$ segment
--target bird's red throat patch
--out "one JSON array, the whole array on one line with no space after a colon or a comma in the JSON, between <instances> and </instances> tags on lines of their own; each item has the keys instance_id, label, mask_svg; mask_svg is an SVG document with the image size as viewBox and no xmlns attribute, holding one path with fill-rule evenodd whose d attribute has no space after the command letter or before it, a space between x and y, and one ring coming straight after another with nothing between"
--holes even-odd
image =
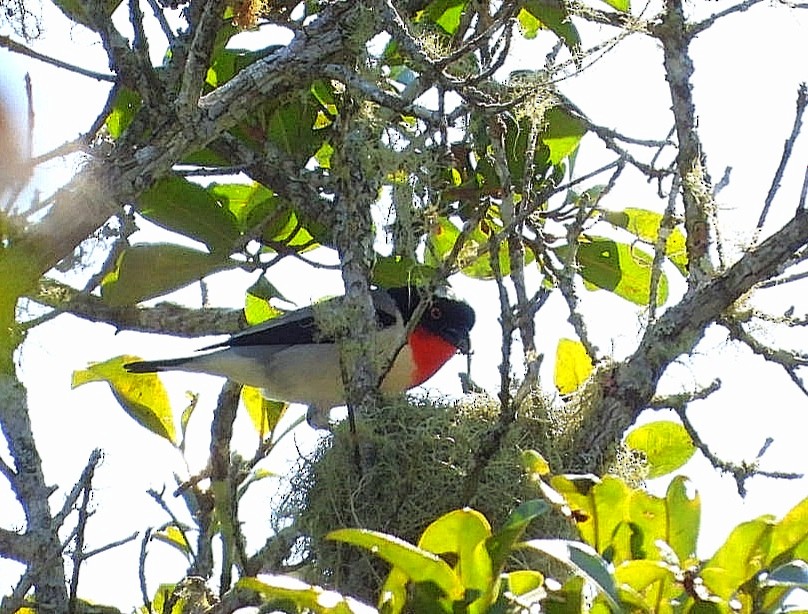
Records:
<instances>
[{"instance_id":1,"label":"bird's red throat patch","mask_svg":"<svg viewBox=\"0 0 808 614\"><path fill-rule=\"evenodd\" d=\"M429 379L457 352L457 348L439 336L429 331L420 325L414 329L409 338L408 343L411 349L414 365L414 369L412 386L417 386Z\"/></svg>"}]
</instances>

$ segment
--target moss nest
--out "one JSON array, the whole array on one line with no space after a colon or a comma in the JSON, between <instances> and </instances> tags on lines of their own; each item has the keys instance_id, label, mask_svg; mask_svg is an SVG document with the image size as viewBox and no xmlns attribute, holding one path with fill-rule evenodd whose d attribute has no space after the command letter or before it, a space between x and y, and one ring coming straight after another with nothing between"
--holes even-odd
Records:
<instances>
[{"instance_id":1,"label":"moss nest","mask_svg":"<svg viewBox=\"0 0 808 614\"><path fill-rule=\"evenodd\" d=\"M534 400L505 431L482 470L476 471L480 450L490 445L499 423L499 403L490 397L481 396L451 404L428 399L394 399L376 410L357 417L357 437L351 437L346 422L338 426L330 439L308 459L301 459L278 509L278 522L291 520L310 542L307 547L310 563L306 579L373 602L390 567L379 558L358 548L325 540L326 533L338 528L351 527L383 531L415 544L429 523L448 511L468 506L483 513L496 531L519 503L541 496L521 467L520 453L527 448L539 449L552 463L552 454L541 448L550 442L545 409ZM544 527L531 527L531 536L568 533L566 522L557 514L551 513L540 519Z\"/></svg>"}]
</instances>

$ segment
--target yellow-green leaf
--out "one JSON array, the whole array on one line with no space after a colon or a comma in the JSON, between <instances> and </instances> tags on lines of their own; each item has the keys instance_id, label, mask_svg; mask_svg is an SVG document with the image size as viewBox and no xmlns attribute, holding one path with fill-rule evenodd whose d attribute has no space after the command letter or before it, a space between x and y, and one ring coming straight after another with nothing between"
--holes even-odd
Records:
<instances>
[{"instance_id":1,"label":"yellow-green leaf","mask_svg":"<svg viewBox=\"0 0 808 614\"><path fill-rule=\"evenodd\" d=\"M550 465L541 454L535 450L530 449L528 450L524 450L521 454L521 464L528 473L540 476L544 476L550 473Z\"/></svg>"},{"instance_id":2,"label":"yellow-green leaf","mask_svg":"<svg viewBox=\"0 0 808 614\"><path fill-rule=\"evenodd\" d=\"M74 371L72 378L72 389L90 382L104 381L109 385L114 395L126 412L143 427L177 445L177 441L173 415L167 393L156 374L130 374L123 369L123 364L139 360L138 357L125 355L113 358L104 362L91 364L84 370Z\"/></svg>"},{"instance_id":3,"label":"yellow-green leaf","mask_svg":"<svg viewBox=\"0 0 808 614\"><path fill-rule=\"evenodd\" d=\"M647 460L650 479L673 472L687 462L695 452L696 448L687 432L680 423L671 421L656 421L641 426L628 433L625 441L627 446L644 454Z\"/></svg>"},{"instance_id":4,"label":"yellow-green leaf","mask_svg":"<svg viewBox=\"0 0 808 614\"><path fill-rule=\"evenodd\" d=\"M413 582L431 582L453 601L461 601L464 596L464 586L452 568L438 555L393 536L374 531L362 529L340 529L329 533L326 537L332 540L348 543L365 548L393 565Z\"/></svg>"},{"instance_id":5,"label":"yellow-green leaf","mask_svg":"<svg viewBox=\"0 0 808 614\"><path fill-rule=\"evenodd\" d=\"M238 580L234 588L243 591L251 591L259 595L265 604L280 603L293 603L296 607L296 611L304 611L316 614L369 614L375 610L352 598L344 596L334 591L327 590L315 585L310 585L288 576L262 576L262 580L250 577L245 577ZM274 607L269 611L277 611Z\"/></svg>"},{"instance_id":6,"label":"yellow-green leaf","mask_svg":"<svg viewBox=\"0 0 808 614\"><path fill-rule=\"evenodd\" d=\"M237 263L222 257L175 244L138 244L128 248L119 256L114 269L105 276L101 283L101 292L103 300L113 306L129 305L165 294L198 280L214 272L235 266Z\"/></svg>"},{"instance_id":7,"label":"yellow-green leaf","mask_svg":"<svg viewBox=\"0 0 808 614\"><path fill-rule=\"evenodd\" d=\"M593 369L593 364L582 343L576 340L564 338L559 340L557 348L554 378L554 383L561 394L570 394L579 388L591 374Z\"/></svg>"},{"instance_id":8,"label":"yellow-green leaf","mask_svg":"<svg viewBox=\"0 0 808 614\"><path fill-rule=\"evenodd\" d=\"M599 288L610 291L623 298L639 305L647 305L650 301L650 288L652 276L653 257L638 247L599 237L589 237L579 243L577 250L577 260L580 267L580 274L590 289ZM668 298L668 281L664 272L660 272L656 300L657 305L663 305ZM556 250L563 256L568 247L562 246Z\"/></svg>"},{"instance_id":9,"label":"yellow-green leaf","mask_svg":"<svg viewBox=\"0 0 808 614\"><path fill-rule=\"evenodd\" d=\"M602 218L613 225L624 229L631 233L647 244L655 246L658 239L660 227L664 216L660 213L641 208L627 207L619 211L613 211L605 210L601 212ZM687 263L686 238L680 227L675 226L670 230L665 247L665 255L683 275L687 275Z\"/></svg>"},{"instance_id":10,"label":"yellow-green leaf","mask_svg":"<svg viewBox=\"0 0 808 614\"><path fill-rule=\"evenodd\" d=\"M172 525L167 527L163 530L154 533L153 539L168 544L181 552L184 556L188 557L191 553L189 545L184 535L177 527Z\"/></svg>"},{"instance_id":11,"label":"yellow-green leaf","mask_svg":"<svg viewBox=\"0 0 808 614\"><path fill-rule=\"evenodd\" d=\"M262 441L268 435L272 433L283 415L288 405L287 403L266 399L261 393L260 389L249 386L243 386L241 393L241 399L252 422Z\"/></svg>"}]
</instances>

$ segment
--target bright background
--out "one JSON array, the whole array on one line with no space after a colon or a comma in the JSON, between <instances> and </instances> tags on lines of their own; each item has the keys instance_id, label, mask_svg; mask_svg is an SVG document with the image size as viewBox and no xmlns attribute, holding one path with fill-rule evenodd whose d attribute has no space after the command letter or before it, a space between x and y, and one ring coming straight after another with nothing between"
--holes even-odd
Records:
<instances>
[{"instance_id":1,"label":"bright background","mask_svg":"<svg viewBox=\"0 0 808 614\"><path fill-rule=\"evenodd\" d=\"M209 425L221 379L172 373L164 378L178 413L186 405L186 389L201 393L200 403L191 421L186 459L162 440L131 422L102 383L70 390L71 372L125 352L151 358L183 355L210 342L122 332L65 315L32 330L19 354L19 372L28 389L31 415L48 481L62 488L52 497L53 508L58 508L96 446L104 449L104 459L94 479L93 516L88 528L87 547L91 549L169 520L145 492L149 488L173 490L175 473L183 478L202 469L206 457ZM695 67L694 94L699 116L699 128L714 183L732 165L731 183L717 197L727 251L731 258L747 245L793 122L797 85L808 78L808 12L767 3L730 17L701 35L692 48ZM693 359L674 365L664 377L661 393L692 389L720 376L723 388L707 400L692 404L689 415L715 453L729 461L753 460L768 435L775 440L761 462L762 469L808 472L806 400L780 370L725 342L723 331L709 331ZM625 40L587 72L560 85L563 92L585 110L595 122L639 138L664 138L671 124L669 96L661 66L662 52L653 40L637 35ZM0 50L0 90L14 101L22 118L25 114L23 74L31 74L36 119L32 154L39 155L75 138L91 124L104 103L108 85ZM708 556L737 522L766 513L780 514L808 494L808 481L749 480L747 498L739 499L732 478L720 476L699 454L680 472L692 477L703 501L702 555ZM124 608L141 603L136 577L140 541L135 541L85 562L80 596ZM498 313L493 285L457 277L453 281L457 294L473 302L479 321L473 332L473 379L495 394L499 359ZM634 349L643 318L633 306L604 292L585 293L581 305L596 345L618 360ZM44 36L31 45L39 52L106 73L104 50L91 32L72 25L49 4L43 7ZM342 293L339 273L314 270L290 259L271 270L270 279L299 307L327 295ZM553 299L536 321L544 360L543 381L550 387L557 338L574 336L561 301ZM808 150L800 140L766 227L772 232L792 214L797 202ZM635 174L634 182L622 178L603 206L662 208L654 187ZM209 279L210 305L241 307L245 291L256 275L225 273ZM160 581L174 581L185 572L185 561L166 546L152 544L147 566L150 593ZM250 549L265 539L274 486L268 482L249 496ZM82 168L79 156L42 165L34 181L46 196ZM456 357L426 387L451 396L461 395L456 373L465 368L464 358ZM522 43L509 69L537 69L546 52L539 41ZM4 527L21 526L24 519L6 483L0 483L0 522ZM595 137L587 136L582 144L578 172L597 167L607 159ZM755 299L776 313L783 313L802 298L789 289L770 299ZM249 453L258 439L245 417L239 416L235 444ZM21 566L0 560L0 594L9 591L19 576ZM293 434L297 448L309 450L318 436L304 425ZM232 45L270 45L271 35L264 32L245 34ZM728 7L728 2L692 2L690 8L702 16ZM198 307L201 293L193 285L170 298ZM289 445L286 459L267 460L265 467L281 471L298 452ZM607 33L603 29L581 28L585 48ZM144 222L141 240L154 240L160 231ZM644 416L642 420L673 417L660 412ZM794 348L796 332L781 336ZM153 59L159 63L159 44L152 42ZM660 480L650 486L659 493L667 482ZM674 286L670 299L674 303L681 289ZM129 33L128 23L119 19L121 30Z\"/></svg>"}]
</instances>

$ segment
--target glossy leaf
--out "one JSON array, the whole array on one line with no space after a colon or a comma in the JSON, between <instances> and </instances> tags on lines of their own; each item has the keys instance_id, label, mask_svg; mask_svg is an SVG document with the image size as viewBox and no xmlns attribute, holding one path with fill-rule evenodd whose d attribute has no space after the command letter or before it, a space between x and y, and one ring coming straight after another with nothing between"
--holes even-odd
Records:
<instances>
[{"instance_id":1,"label":"glossy leaf","mask_svg":"<svg viewBox=\"0 0 808 614\"><path fill-rule=\"evenodd\" d=\"M249 386L243 386L241 393L241 399L252 423L261 440L272 434L288 406L288 404L283 402L266 399L261 393L260 389Z\"/></svg>"},{"instance_id":2,"label":"glossy leaf","mask_svg":"<svg viewBox=\"0 0 808 614\"><path fill-rule=\"evenodd\" d=\"M580 268L580 274L590 287L605 289L633 303L640 305L648 305L650 298L650 288L653 259L650 255L636 247L600 237L591 237L579 243L577 251L577 261ZM657 298L657 304L662 305L668 298L668 283L666 275L662 272L659 279ZM569 246L562 246L555 249L563 259L568 252Z\"/></svg>"},{"instance_id":3,"label":"glossy leaf","mask_svg":"<svg viewBox=\"0 0 808 614\"><path fill-rule=\"evenodd\" d=\"M542 455L537 450L529 449L521 452L520 457L520 461L526 472L532 474L540 476L544 476L550 473L550 465Z\"/></svg>"},{"instance_id":4,"label":"glossy leaf","mask_svg":"<svg viewBox=\"0 0 808 614\"><path fill-rule=\"evenodd\" d=\"M667 529L665 541L675 553L682 563L696 556L696 549L700 526L701 512L701 499L694 487L686 477L678 476L673 479L668 487L665 498L667 513Z\"/></svg>"},{"instance_id":5,"label":"glossy leaf","mask_svg":"<svg viewBox=\"0 0 808 614\"><path fill-rule=\"evenodd\" d=\"M468 0L434 0L428 4L424 10L419 13L417 20L420 21L427 20L437 25L445 31L448 35L453 36L457 31L459 27L462 14L468 4Z\"/></svg>"},{"instance_id":6,"label":"glossy leaf","mask_svg":"<svg viewBox=\"0 0 808 614\"><path fill-rule=\"evenodd\" d=\"M633 607L628 611L641 611L672 612L669 603L683 591L677 576L680 570L661 561L649 560L627 560L616 567L614 573L615 581L619 588L619 592L622 602ZM651 604L657 604L657 608L650 608Z\"/></svg>"},{"instance_id":7,"label":"glossy leaf","mask_svg":"<svg viewBox=\"0 0 808 614\"><path fill-rule=\"evenodd\" d=\"M247 323L252 326L273 318L283 315L284 311L273 306L269 301L274 298L276 298L288 303L292 304L266 277L262 275L256 281L247 291L245 298L244 312Z\"/></svg>"},{"instance_id":8,"label":"glossy leaf","mask_svg":"<svg viewBox=\"0 0 808 614\"><path fill-rule=\"evenodd\" d=\"M630 10L630 0L601 0L606 4L619 11L628 13Z\"/></svg>"},{"instance_id":9,"label":"glossy leaf","mask_svg":"<svg viewBox=\"0 0 808 614\"><path fill-rule=\"evenodd\" d=\"M516 595L522 596L534 591L537 591L543 588L545 578L543 574L534 570L515 570L506 574L507 582L507 587L510 592Z\"/></svg>"},{"instance_id":10,"label":"glossy leaf","mask_svg":"<svg viewBox=\"0 0 808 614\"><path fill-rule=\"evenodd\" d=\"M372 273L372 282L378 286L387 288L413 284L418 285L423 285L434 279L436 272L435 268L427 265L421 264L409 258L398 256L378 256L375 261Z\"/></svg>"},{"instance_id":11,"label":"glossy leaf","mask_svg":"<svg viewBox=\"0 0 808 614\"><path fill-rule=\"evenodd\" d=\"M190 560L192 553L187 541L180 530L175 526L171 525L160 531L154 533L152 539L162 542L171 546L177 550Z\"/></svg>"},{"instance_id":12,"label":"glossy leaf","mask_svg":"<svg viewBox=\"0 0 808 614\"><path fill-rule=\"evenodd\" d=\"M559 392L563 395L570 394L578 389L590 376L594 367L591 359L580 341L562 338L557 345L554 375L554 383Z\"/></svg>"},{"instance_id":13,"label":"glossy leaf","mask_svg":"<svg viewBox=\"0 0 808 614\"><path fill-rule=\"evenodd\" d=\"M105 0L92 4L93 8L101 11L101 15L97 19L89 13L85 2L81 0L54 0L54 4L62 11L66 17L75 22L83 25L93 30L97 30L101 25L97 20L107 21L115 10L120 4L122 0Z\"/></svg>"},{"instance_id":14,"label":"glossy leaf","mask_svg":"<svg viewBox=\"0 0 808 614\"><path fill-rule=\"evenodd\" d=\"M539 22L540 27L553 31L574 54L580 50L580 37L576 28L572 23L564 2L560 0L525 0L522 11L526 11ZM524 32L525 38L532 38L537 34L533 29ZM522 18L519 23L522 25Z\"/></svg>"},{"instance_id":15,"label":"glossy leaf","mask_svg":"<svg viewBox=\"0 0 808 614\"><path fill-rule=\"evenodd\" d=\"M625 440L626 445L632 449L642 453L647 461L648 473L648 478L655 478L673 472L685 464L695 454L696 448L686 430L679 422L669 421L655 421L636 428L628 433Z\"/></svg>"},{"instance_id":16,"label":"glossy leaf","mask_svg":"<svg viewBox=\"0 0 808 614\"><path fill-rule=\"evenodd\" d=\"M808 589L808 562L801 560L793 560L771 571L764 580L764 584L768 586L788 586Z\"/></svg>"},{"instance_id":17,"label":"glossy leaf","mask_svg":"<svg viewBox=\"0 0 808 614\"><path fill-rule=\"evenodd\" d=\"M211 198L218 203L230 213L236 222L236 226L241 233L251 231L260 224L267 221L269 217L279 206L278 199L274 192L258 183L248 184L233 183L223 184L211 183L206 189Z\"/></svg>"},{"instance_id":18,"label":"glossy leaf","mask_svg":"<svg viewBox=\"0 0 808 614\"><path fill-rule=\"evenodd\" d=\"M730 599L741 585L761 571L768 552L774 523L771 517L762 517L738 525L714 555L704 566L700 574L706 587L713 593L724 599Z\"/></svg>"},{"instance_id":19,"label":"glossy leaf","mask_svg":"<svg viewBox=\"0 0 808 614\"><path fill-rule=\"evenodd\" d=\"M119 256L114 269L105 276L101 283L101 294L104 301L113 306L130 305L171 292L215 272L236 266L236 262L218 256L175 244L138 244L128 248Z\"/></svg>"},{"instance_id":20,"label":"glossy leaf","mask_svg":"<svg viewBox=\"0 0 808 614\"><path fill-rule=\"evenodd\" d=\"M174 425L173 414L166 391L156 374L130 374L123 369L123 364L139 360L134 356L122 355L103 362L89 365L87 369L73 372L71 386L73 388L92 382L104 381L109 385L114 395L128 415L148 430L176 445L176 430Z\"/></svg>"},{"instance_id":21,"label":"glossy leaf","mask_svg":"<svg viewBox=\"0 0 808 614\"><path fill-rule=\"evenodd\" d=\"M523 502L510 514L504 525L489 538L487 546L495 572L501 570L515 545L532 521L544 514L550 509L548 504L541 500L534 499Z\"/></svg>"},{"instance_id":22,"label":"glossy leaf","mask_svg":"<svg viewBox=\"0 0 808 614\"><path fill-rule=\"evenodd\" d=\"M362 547L372 552L393 565L413 582L432 582L448 597L455 602L464 598L464 588L459 578L448 564L441 558L435 554L392 536L373 531L360 529L339 529L328 534L326 538Z\"/></svg>"},{"instance_id":23,"label":"glossy leaf","mask_svg":"<svg viewBox=\"0 0 808 614\"><path fill-rule=\"evenodd\" d=\"M417 547L438 555L454 554L457 562L454 566L454 571L462 583L464 596L476 596L468 606L470 612L484 611L493 599L494 574L492 562L486 546L486 541L492 534L490 524L482 514L469 508L448 512L430 524L423 532Z\"/></svg>"},{"instance_id":24,"label":"glossy leaf","mask_svg":"<svg viewBox=\"0 0 808 614\"><path fill-rule=\"evenodd\" d=\"M491 265L490 243L489 238L492 233L498 232L499 228L494 220L486 219L469 233L458 255L457 261L463 274L476 279L493 279L495 275ZM425 265L437 269L452 251L462 232L447 218L440 218L433 227L430 233L425 254ZM511 270L511 265L508 244L504 241L499 243L498 252L498 261L500 272L503 276L508 275ZM527 250L524 255L524 263L530 263L535 259L535 255Z\"/></svg>"},{"instance_id":25,"label":"glossy leaf","mask_svg":"<svg viewBox=\"0 0 808 614\"><path fill-rule=\"evenodd\" d=\"M306 224L289 205L283 204L271 216L269 221L264 228L262 239L264 245L271 249L284 248L294 248L299 253L314 249L320 245L314 235L314 229L309 228Z\"/></svg>"},{"instance_id":26,"label":"glossy leaf","mask_svg":"<svg viewBox=\"0 0 808 614\"><path fill-rule=\"evenodd\" d=\"M206 80L206 84L213 88L219 87L228 81L240 71L262 57L268 54L272 49L266 50L254 51L243 49L221 47L216 49L213 54L211 64L207 71Z\"/></svg>"},{"instance_id":27,"label":"glossy leaf","mask_svg":"<svg viewBox=\"0 0 808 614\"><path fill-rule=\"evenodd\" d=\"M594 483L585 479L575 479L564 476L555 476L551 481L551 486L565 498L571 510L581 537L588 544L603 554L613 548L613 540L615 533L628 517L628 506L633 491L622 480L608 475ZM611 558L617 562L622 558L612 554Z\"/></svg>"},{"instance_id":28,"label":"glossy leaf","mask_svg":"<svg viewBox=\"0 0 808 614\"><path fill-rule=\"evenodd\" d=\"M547 110L544 117L546 126L540 137L542 141L549 149L549 162L553 165L558 165L576 151L581 140L587 131L587 126L581 119L573 115L561 106L556 106Z\"/></svg>"},{"instance_id":29,"label":"glossy leaf","mask_svg":"<svg viewBox=\"0 0 808 614\"><path fill-rule=\"evenodd\" d=\"M151 221L168 229L206 244L211 251L230 251L240 234L236 218L229 209L204 188L177 175L171 175L157 181L154 186L142 194L139 200L138 212Z\"/></svg>"},{"instance_id":30,"label":"glossy leaf","mask_svg":"<svg viewBox=\"0 0 808 614\"><path fill-rule=\"evenodd\" d=\"M125 87L121 87L112 103L110 112L105 121L105 126L111 138L115 140L119 138L130 124L140 107L142 102L139 94L131 89Z\"/></svg>"},{"instance_id":31,"label":"glossy leaf","mask_svg":"<svg viewBox=\"0 0 808 614\"><path fill-rule=\"evenodd\" d=\"M798 547L808 545L808 497L795 505L773 528L769 555L767 559L768 564L778 557L788 556Z\"/></svg>"},{"instance_id":32,"label":"glossy leaf","mask_svg":"<svg viewBox=\"0 0 808 614\"><path fill-rule=\"evenodd\" d=\"M286 154L299 161L304 162L316 153L324 140L323 131L318 129L320 105L310 96L300 101L294 101L279 108L270 115L266 124L266 133Z\"/></svg>"},{"instance_id":33,"label":"glossy leaf","mask_svg":"<svg viewBox=\"0 0 808 614\"><path fill-rule=\"evenodd\" d=\"M586 578L607 600L610 606L616 611L620 611L619 598L616 585L606 562L597 552L587 545L572 541L557 539L538 539L524 542L522 546L547 554L571 568L575 574Z\"/></svg>"},{"instance_id":34,"label":"glossy leaf","mask_svg":"<svg viewBox=\"0 0 808 614\"><path fill-rule=\"evenodd\" d=\"M646 243L655 246L659 235L659 230L663 220L663 214L644 209L628 207L620 211L602 211L601 215L604 220L617 227L625 229ZM676 226L671 229L666 242L666 256L677 268L683 275L687 275L687 263L686 238L680 227Z\"/></svg>"},{"instance_id":35,"label":"glossy leaf","mask_svg":"<svg viewBox=\"0 0 808 614\"><path fill-rule=\"evenodd\" d=\"M251 591L259 595L263 601L263 611L274 611L272 605L276 604L280 607L286 604L294 605L296 611L305 611L314 614L373 614L374 609L354 599L314 585L307 584L287 576L262 576L261 580L250 577L244 577L238 580L235 585L235 590ZM283 611L290 611L286 607Z\"/></svg>"}]
</instances>

